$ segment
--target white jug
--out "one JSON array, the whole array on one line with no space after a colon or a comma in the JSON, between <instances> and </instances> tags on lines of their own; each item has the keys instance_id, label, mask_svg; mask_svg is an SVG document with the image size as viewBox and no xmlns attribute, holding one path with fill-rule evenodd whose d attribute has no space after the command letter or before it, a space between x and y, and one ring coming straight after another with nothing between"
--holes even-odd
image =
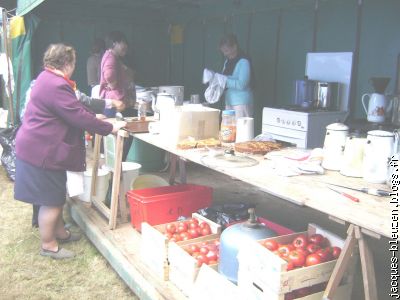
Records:
<instances>
[{"instance_id":1,"label":"white jug","mask_svg":"<svg viewBox=\"0 0 400 300\"><path fill-rule=\"evenodd\" d=\"M158 93L157 96L152 98L152 109L154 112L154 119L161 119L163 116L162 110L166 111L166 110L174 108L176 99L173 95L165 93ZM164 113L164 117L166 117L168 113Z\"/></svg>"},{"instance_id":2,"label":"white jug","mask_svg":"<svg viewBox=\"0 0 400 300\"><path fill-rule=\"evenodd\" d=\"M347 138L343 158L343 162L340 170L340 174L351 177L363 177L363 161L365 144L367 139L356 135L352 135Z\"/></svg>"},{"instance_id":3,"label":"white jug","mask_svg":"<svg viewBox=\"0 0 400 300\"><path fill-rule=\"evenodd\" d=\"M389 170L389 162L394 152L394 150L398 148L398 139L396 138L394 133L386 131L378 130L368 131L367 141L365 146L363 164L363 178L367 181L373 183L385 183L387 179Z\"/></svg>"},{"instance_id":4,"label":"white jug","mask_svg":"<svg viewBox=\"0 0 400 300\"><path fill-rule=\"evenodd\" d=\"M236 142L244 142L252 140L254 137L254 119L249 117L241 117L236 120Z\"/></svg>"},{"instance_id":5,"label":"white jug","mask_svg":"<svg viewBox=\"0 0 400 300\"><path fill-rule=\"evenodd\" d=\"M324 142L323 151L323 156L322 167L329 170L340 170L342 165L343 157L343 153L349 128L347 125L340 123L334 123L327 126L326 129L327 129Z\"/></svg>"},{"instance_id":6,"label":"white jug","mask_svg":"<svg viewBox=\"0 0 400 300\"><path fill-rule=\"evenodd\" d=\"M388 104L388 102L385 95L377 93L373 93L371 94L364 94L362 97L362 104L366 114L367 114L367 119L369 122L382 123L385 121L385 114L389 111L391 107ZM366 101L368 96L369 100L368 104L367 106Z\"/></svg>"}]
</instances>

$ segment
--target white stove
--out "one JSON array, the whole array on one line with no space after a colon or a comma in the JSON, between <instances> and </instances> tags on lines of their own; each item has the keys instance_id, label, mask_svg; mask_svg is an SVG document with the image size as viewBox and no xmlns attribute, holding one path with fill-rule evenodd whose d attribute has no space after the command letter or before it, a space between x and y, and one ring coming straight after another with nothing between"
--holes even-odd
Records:
<instances>
[{"instance_id":1,"label":"white stove","mask_svg":"<svg viewBox=\"0 0 400 300\"><path fill-rule=\"evenodd\" d=\"M263 109L262 124L262 132L271 134L275 140L287 142L295 145L300 148L314 148L323 146L326 130L326 126L332 123L339 122L343 122L347 112L343 111L316 111L306 112L275 108L266 107Z\"/></svg>"}]
</instances>

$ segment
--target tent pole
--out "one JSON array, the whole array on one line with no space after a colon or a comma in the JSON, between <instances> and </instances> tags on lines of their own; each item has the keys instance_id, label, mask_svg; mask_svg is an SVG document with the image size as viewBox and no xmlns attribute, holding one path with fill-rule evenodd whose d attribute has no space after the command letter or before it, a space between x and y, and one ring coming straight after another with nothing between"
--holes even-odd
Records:
<instances>
[{"instance_id":1,"label":"tent pole","mask_svg":"<svg viewBox=\"0 0 400 300\"><path fill-rule=\"evenodd\" d=\"M9 48L8 47L8 32L7 11L4 9L2 9L3 31L3 42L7 64L8 76L8 83L6 89L7 87L8 92L9 112L11 123L14 127L14 118L13 99L11 83L11 76Z\"/></svg>"}]
</instances>

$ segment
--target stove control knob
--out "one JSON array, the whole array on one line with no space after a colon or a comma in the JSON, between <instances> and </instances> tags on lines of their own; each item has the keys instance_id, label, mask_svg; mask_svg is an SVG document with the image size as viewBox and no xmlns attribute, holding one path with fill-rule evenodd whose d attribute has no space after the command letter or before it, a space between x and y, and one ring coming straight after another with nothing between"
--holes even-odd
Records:
<instances>
[{"instance_id":1,"label":"stove control knob","mask_svg":"<svg viewBox=\"0 0 400 300\"><path fill-rule=\"evenodd\" d=\"M292 122L292 126L295 126L296 125L296 121L293 120Z\"/></svg>"},{"instance_id":2,"label":"stove control knob","mask_svg":"<svg viewBox=\"0 0 400 300\"><path fill-rule=\"evenodd\" d=\"M278 116L276 119L277 124L278 123L280 123L280 118Z\"/></svg>"},{"instance_id":3,"label":"stove control knob","mask_svg":"<svg viewBox=\"0 0 400 300\"><path fill-rule=\"evenodd\" d=\"M284 124L286 122L282 119L281 118L281 123Z\"/></svg>"},{"instance_id":4,"label":"stove control knob","mask_svg":"<svg viewBox=\"0 0 400 300\"><path fill-rule=\"evenodd\" d=\"M288 125L290 125L290 120L287 120L286 123Z\"/></svg>"},{"instance_id":5,"label":"stove control knob","mask_svg":"<svg viewBox=\"0 0 400 300\"><path fill-rule=\"evenodd\" d=\"M297 125L300 126L301 126L301 121L297 121Z\"/></svg>"}]
</instances>

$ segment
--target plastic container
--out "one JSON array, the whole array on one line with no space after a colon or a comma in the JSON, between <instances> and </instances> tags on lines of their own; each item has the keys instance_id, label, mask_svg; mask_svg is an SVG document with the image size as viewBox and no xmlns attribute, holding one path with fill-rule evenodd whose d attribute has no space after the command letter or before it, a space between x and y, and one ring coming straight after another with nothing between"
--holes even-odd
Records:
<instances>
[{"instance_id":1,"label":"plastic container","mask_svg":"<svg viewBox=\"0 0 400 300\"><path fill-rule=\"evenodd\" d=\"M170 186L128 191L127 196L130 207L131 225L141 232L141 223L146 222L152 225L162 224L175 221L181 216L190 217L192 213L202 208L210 206L212 202L212 188L205 186L190 184L183 184L179 185Z\"/></svg>"},{"instance_id":2,"label":"plastic container","mask_svg":"<svg viewBox=\"0 0 400 300\"><path fill-rule=\"evenodd\" d=\"M126 161L130 162L134 162L138 163L142 165L142 170L149 171L159 171L165 167L164 159L165 151L152 145L138 139L134 138L127 156Z\"/></svg>"},{"instance_id":3,"label":"plastic container","mask_svg":"<svg viewBox=\"0 0 400 300\"><path fill-rule=\"evenodd\" d=\"M134 182L139 175L139 171L141 167L141 165L137 163L131 162L122 162L122 182L121 186L122 194L123 195L125 196L128 191L132 189L131 188Z\"/></svg>"},{"instance_id":4,"label":"plastic container","mask_svg":"<svg viewBox=\"0 0 400 300\"><path fill-rule=\"evenodd\" d=\"M98 169L98 172L96 186L96 195L94 196L96 200L101 202L105 202L106 197L110 179L110 173L108 170L102 169ZM90 194L91 190L92 174L92 169L88 169L88 170L84 172L84 193L80 195L79 194L79 199L85 202L91 202Z\"/></svg>"},{"instance_id":5,"label":"plastic container","mask_svg":"<svg viewBox=\"0 0 400 300\"><path fill-rule=\"evenodd\" d=\"M236 139L236 124L235 111L233 110L224 110L222 113L222 117L220 134L221 142L226 143L234 143Z\"/></svg>"}]
</instances>

